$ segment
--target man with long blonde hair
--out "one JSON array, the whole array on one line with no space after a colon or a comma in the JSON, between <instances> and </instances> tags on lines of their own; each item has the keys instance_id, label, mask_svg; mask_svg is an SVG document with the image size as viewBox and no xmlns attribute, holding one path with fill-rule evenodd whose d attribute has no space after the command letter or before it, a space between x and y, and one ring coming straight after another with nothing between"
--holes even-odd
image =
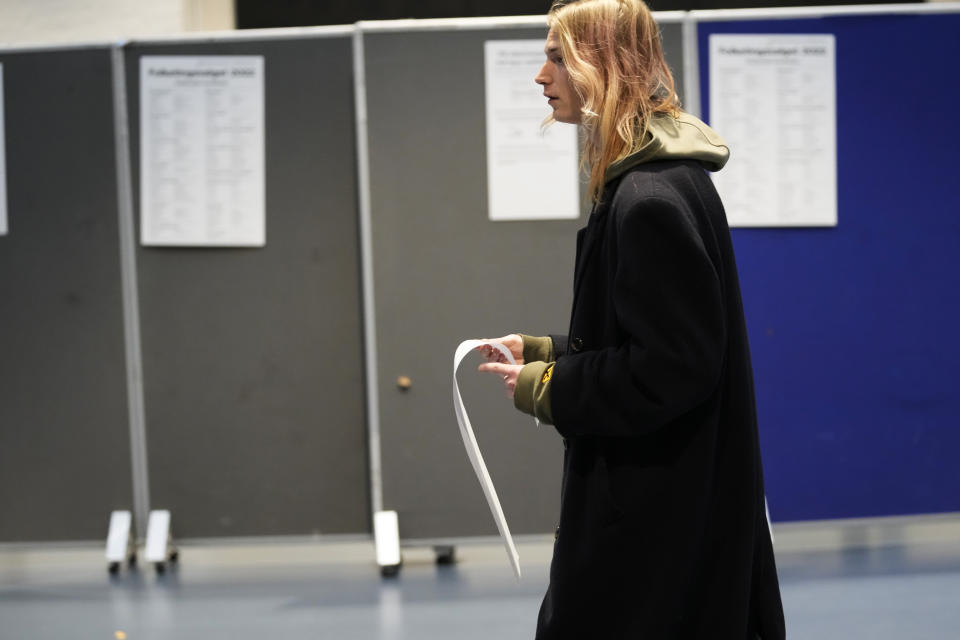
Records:
<instances>
[{"instance_id":1,"label":"man with long blonde hair","mask_svg":"<svg viewBox=\"0 0 960 640\"><path fill-rule=\"evenodd\" d=\"M479 368L502 376L516 407L554 425L565 444L561 505L549 586L540 610L537 639L702 639L777 640L786 636L778 582L766 515L750 358L735 261L723 206L705 170L720 171L730 154L723 140L701 121L682 111L661 47L659 30L642 0L581 0L552 6L545 63L537 77L557 121L581 125L594 207L586 227L578 233L573 305L569 335L538 338L514 333L501 339L521 364L509 366L487 347L488 362Z\"/></svg>"}]
</instances>

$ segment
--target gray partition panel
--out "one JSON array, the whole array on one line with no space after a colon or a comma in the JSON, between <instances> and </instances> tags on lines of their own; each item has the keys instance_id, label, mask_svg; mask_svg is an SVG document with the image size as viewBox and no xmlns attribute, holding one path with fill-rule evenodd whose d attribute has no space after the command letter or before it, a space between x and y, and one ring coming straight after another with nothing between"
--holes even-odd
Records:
<instances>
[{"instance_id":1,"label":"gray partition panel","mask_svg":"<svg viewBox=\"0 0 960 640\"><path fill-rule=\"evenodd\" d=\"M300 39L131 46L126 57L134 165L135 202L139 210L138 124L139 102L138 61L141 55L265 55L267 245L260 249L137 248L142 330L146 423L152 508L171 508L175 533L186 536L364 533L370 530L363 373L351 39L347 36Z\"/></svg>"},{"instance_id":2,"label":"gray partition panel","mask_svg":"<svg viewBox=\"0 0 960 640\"><path fill-rule=\"evenodd\" d=\"M496 336L515 331L538 334L567 332L576 230L584 224L586 211L575 221L490 222L487 213L483 42L491 39L545 39L546 28L500 28L496 29L393 33L372 31L364 34L369 143L383 498L383 508L398 511L401 538L440 540L497 533L484 499L465 454L452 407L450 381L453 351L461 339ZM558 512L562 443L552 426L536 428L532 419L514 410L497 379L475 373L476 356L464 363L459 378L464 399L513 533L552 532ZM680 60L680 25L665 27L665 41L675 34L670 50ZM409 376L413 386L405 392L396 385L399 376Z\"/></svg>"},{"instance_id":3,"label":"gray partition panel","mask_svg":"<svg viewBox=\"0 0 960 640\"><path fill-rule=\"evenodd\" d=\"M678 22L660 23L661 37L663 51L674 78L675 87L682 100L683 99L684 75L683 41L682 24Z\"/></svg>"},{"instance_id":4,"label":"gray partition panel","mask_svg":"<svg viewBox=\"0 0 960 640\"><path fill-rule=\"evenodd\" d=\"M102 48L0 54L4 79L9 235L0 237L0 417L0 541L78 540L104 538L111 509L132 509L131 475L119 247L110 50Z\"/></svg>"},{"instance_id":5,"label":"gray partition panel","mask_svg":"<svg viewBox=\"0 0 960 640\"><path fill-rule=\"evenodd\" d=\"M364 34L370 156L371 206L375 281L381 445L384 508L398 511L401 538L446 538L497 533L463 447L451 403L450 379L453 351L461 339L498 336L512 331L565 333L570 298L575 235L581 221L489 222L487 214L483 46L485 40L545 38L546 29L506 29L500 30ZM470 359L461 370L461 390L506 515L514 533L551 531L558 507L561 443L551 426L537 430L532 420L512 410L497 379L472 372L479 360ZM412 387L404 392L395 383L399 375L411 377Z\"/></svg>"}]
</instances>

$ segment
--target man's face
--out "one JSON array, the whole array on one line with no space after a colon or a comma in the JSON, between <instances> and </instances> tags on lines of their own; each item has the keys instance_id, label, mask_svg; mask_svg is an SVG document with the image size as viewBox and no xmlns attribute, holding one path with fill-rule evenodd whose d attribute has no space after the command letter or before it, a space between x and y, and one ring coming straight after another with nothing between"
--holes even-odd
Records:
<instances>
[{"instance_id":1,"label":"man's face","mask_svg":"<svg viewBox=\"0 0 960 640\"><path fill-rule=\"evenodd\" d=\"M545 46L546 61L535 78L535 82L543 87L543 93L548 99L548 103L553 109L553 116L556 121L578 125L581 121L581 104L580 99L572 84L568 71L563 59L559 40L552 29L548 35Z\"/></svg>"}]
</instances>

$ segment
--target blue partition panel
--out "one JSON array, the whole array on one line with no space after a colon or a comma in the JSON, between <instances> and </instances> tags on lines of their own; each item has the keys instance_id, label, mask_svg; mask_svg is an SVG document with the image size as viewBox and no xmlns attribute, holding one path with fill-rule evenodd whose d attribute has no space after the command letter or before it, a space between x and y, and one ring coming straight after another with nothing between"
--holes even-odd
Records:
<instances>
[{"instance_id":1,"label":"blue partition panel","mask_svg":"<svg viewBox=\"0 0 960 640\"><path fill-rule=\"evenodd\" d=\"M709 35L715 33L832 33L836 38L838 192L839 226L819 229L735 229L734 235L753 354L767 489L773 520L803 520L960 511L960 477L953 468L960 448L958 370L960 363L960 270L956 262L960 245L960 209L954 123L960 92L956 63L960 62L960 14L911 14L703 23L698 26L701 96L709 96ZM704 117L709 121L709 101L704 99Z\"/></svg>"}]
</instances>

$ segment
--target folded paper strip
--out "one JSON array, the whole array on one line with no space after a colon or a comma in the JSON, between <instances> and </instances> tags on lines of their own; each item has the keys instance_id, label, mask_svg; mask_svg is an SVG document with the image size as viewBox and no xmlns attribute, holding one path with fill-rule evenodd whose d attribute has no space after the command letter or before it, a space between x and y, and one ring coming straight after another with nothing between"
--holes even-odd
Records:
<instances>
[{"instance_id":1,"label":"folded paper strip","mask_svg":"<svg viewBox=\"0 0 960 640\"><path fill-rule=\"evenodd\" d=\"M518 580L521 576L518 554L496 492L475 437L473 429L463 403L456 376L460 364L469 353L478 347L488 345L500 351L510 364L515 364L515 360L509 350L502 344L494 341L466 340L457 347L454 358L453 371L453 394L454 408L467 455L477 476L506 549L508 558Z\"/></svg>"}]
</instances>

